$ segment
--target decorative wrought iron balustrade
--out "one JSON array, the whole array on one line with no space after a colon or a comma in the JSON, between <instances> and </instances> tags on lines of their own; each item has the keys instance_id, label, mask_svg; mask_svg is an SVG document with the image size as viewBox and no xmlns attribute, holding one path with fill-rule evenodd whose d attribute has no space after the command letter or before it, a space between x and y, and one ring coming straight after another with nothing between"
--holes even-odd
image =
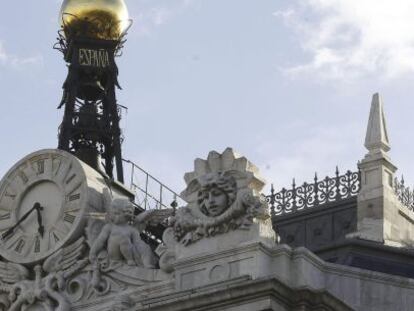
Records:
<instances>
[{"instance_id":1,"label":"decorative wrought iron balustrade","mask_svg":"<svg viewBox=\"0 0 414 311\"><path fill-rule=\"evenodd\" d=\"M394 180L394 190L400 202L411 211L414 211L414 191L405 185L404 177L402 177L400 182L397 177Z\"/></svg>"},{"instance_id":2,"label":"decorative wrought iron balustrade","mask_svg":"<svg viewBox=\"0 0 414 311\"><path fill-rule=\"evenodd\" d=\"M133 162L128 160L122 160L127 164L129 164L130 168L129 172L127 172L126 176L130 181L130 189L135 192L135 203L145 210L152 209L162 209L175 208L186 205L186 202L175 192L165 185L163 183Z\"/></svg>"},{"instance_id":3,"label":"decorative wrought iron balustrade","mask_svg":"<svg viewBox=\"0 0 414 311\"><path fill-rule=\"evenodd\" d=\"M327 177L320 181L315 173L314 183L305 183L301 186L297 186L293 179L292 189L288 190L284 188L278 192L276 192L272 184L271 195L266 196L266 199L270 206L272 217L284 215L324 205L328 203L337 202L344 200L357 195L360 189L360 171L354 172L348 171L341 176L337 167L334 178Z\"/></svg>"}]
</instances>

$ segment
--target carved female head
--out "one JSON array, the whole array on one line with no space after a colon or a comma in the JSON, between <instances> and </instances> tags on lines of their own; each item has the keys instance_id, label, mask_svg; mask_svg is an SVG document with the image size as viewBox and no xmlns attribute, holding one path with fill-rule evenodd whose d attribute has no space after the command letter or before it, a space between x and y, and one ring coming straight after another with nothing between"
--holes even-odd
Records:
<instances>
[{"instance_id":1,"label":"carved female head","mask_svg":"<svg viewBox=\"0 0 414 311\"><path fill-rule=\"evenodd\" d=\"M236 198L237 188L236 180L231 176L227 176L222 172L206 174L201 182L201 188L198 193L198 198L197 202L202 213L208 216L215 217L221 215L225 211L232 205Z\"/></svg>"}]
</instances>

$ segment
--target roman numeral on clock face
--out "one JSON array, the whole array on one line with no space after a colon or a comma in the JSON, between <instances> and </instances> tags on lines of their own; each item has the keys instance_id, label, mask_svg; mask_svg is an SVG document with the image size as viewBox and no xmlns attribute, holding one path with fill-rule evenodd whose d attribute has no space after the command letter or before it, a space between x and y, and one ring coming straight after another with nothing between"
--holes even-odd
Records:
<instances>
[{"instance_id":1,"label":"roman numeral on clock face","mask_svg":"<svg viewBox=\"0 0 414 311\"><path fill-rule=\"evenodd\" d=\"M0 221L9 219L11 218L11 214L9 211L8 213L2 214L0 216Z\"/></svg>"},{"instance_id":2,"label":"roman numeral on clock face","mask_svg":"<svg viewBox=\"0 0 414 311\"><path fill-rule=\"evenodd\" d=\"M72 194L74 195L70 195L68 198L68 201L71 202L77 200L81 199L80 198L80 194Z\"/></svg>"},{"instance_id":3,"label":"roman numeral on clock face","mask_svg":"<svg viewBox=\"0 0 414 311\"><path fill-rule=\"evenodd\" d=\"M63 162L61 159L61 161L56 168L56 170L54 174L55 178L54 176L55 181L59 183L59 184L63 184L68 178L68 176L73 176L69 174L71 173L72 164L67 162Z\"/></svg>"},{"instance_id":4,"label":"roman numeral on clock face","mask_svg":"<svg viewBox=\"0 0 414 311\"><path fill-rule=\"evenodd\" d=\"M59 242L60 240L58 236L57 237L56 233L54 233L52 234L55 241L55 242Z\"/></svg>"},{"instance_id":5,"label":"roman numeral on clock face","mask_svg":"<svg viewBox=\"0 0 414 311\"><path fill-rule=\"evenodd\" d=\"M26 174L22 171L18 173L18 175L24 184L26 184L28 181L29 180Z\"/></svg>"},{"instance_id":6,"label":"roman numeral on clock face","mask_svg":"<svg viewBox=\"0 0 414 311\"><path fill-rule=\"evenodd\" d=\"M17 243L14 249L16 251L14 252L21 253L25 244L25 240L22 238L20 238Z\"/></svg>"},{"instance_id":7,"label":"roman numeral on clock face","mask_svg":"<svg viewBox=\"0 0 414 311\"><path fill-rule=\"evenodd\" d=\"M75 221L76 218L77 217L68 213L65 213L63 220L69 223L73 224L74 220Z\"/></svg>"},{"instance_id":8,"label":"roman numeral on clock face","mask_svg":"<svg viewBox=\"0 0 414 311\"><path fill-rule=\"evenodd\" d=\"M52 171L53 175L56 175L59 171L62 164L62 159L60 157L52 156Z\"/></svg>"},{"instance_id":9,"label":"roman numeral on clock face","mask_svg":"<svg viewBox=\"0 0 414 311\"><path fill-rule=\"evenodd\" d=\"M44 173L45 169L45 160L40 160L36 162L37 174L40 175Z\"/></svg>"},{"instance_id":10,"label":"roman numeral on clock face","mask_svg":"<svg viewBox=\"0 0 414 311\"><path fill-rule=\"evenodd\" d=\"M64 235L63 233L56 230L57 229L52 229L52 231L49 231L49 235L47 245L48 245L48 249L52 248L62 240L63 240Z\"/></svg>"},{"instance_id":11,"label":"roman numeral on clock face","mask_svg":"<svg viewBox=\"0 0 414 311\"><path fill-rule=\"evenodd\" d=\"M50 239L54 239L53 240L54 243L58 243L61 239L59 235L55 232L54 231L50 232Z\"/></svg>"},{"instance_id":12,"label":"roman numeral on clock face","mask_svg":"<svg viewBox=\"0 0 414 311\"><path fill-rule=\"evenodd\" d=\"M69 184L76 176L76 174L71 175L66 181L66 184Z\"/></svg>"},{"instance_id":13,"label":"roman numeral on clock face","mask_svg":"<svg viewBox=\"0 0 414 311\"><path fill-rule=\"evenodd\" d=\"M11 193L6 191L5 195L3 196L11 198L13 201L16 197L16 194Z\"/></svg>"},{"instance_id":14,"label":"roman numeral on clock face","mask_svg":"<svg viewBox=\"0 0 414 311\"><path fill-rule=\"evenodd\" d=\"M35 253L39 253L40 251L40 240L39 236L36 236L35 240L34 251Z\"/></svg>"}]
</instances>

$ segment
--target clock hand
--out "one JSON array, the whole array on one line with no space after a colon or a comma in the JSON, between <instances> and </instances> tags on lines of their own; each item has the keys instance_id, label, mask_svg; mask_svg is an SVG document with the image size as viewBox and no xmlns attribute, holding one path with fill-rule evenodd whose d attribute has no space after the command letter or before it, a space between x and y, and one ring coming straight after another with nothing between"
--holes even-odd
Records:
<instances>
[{"instance_id":1,"label":"clock hand","mask_svg":"<svg viewBox=\"0 0 414 311\"><path fill-rule=\"evenodd\" d=\"M39 227L38 226L38 231L41 237L43 238L44 232L44 226L42 224L42 216L41 212L43 209L43 207L39 205L37 209L36 207L37 214L37 218Z\"/></svg>"},{"instance_id":2,"label":"clock hand","mask_svg":"<svg viewBox=\"0 0 414 311\"><path fill-rule=\"evenodd\" d=\"M33 207L20 218L18 222L4 233L2 234L1 238L4 239L6 238L13 233L17 226L25 220L34 210L39 208L40 206L40 204L39 203L35 203Z\"/></svg>"}]
</instances>

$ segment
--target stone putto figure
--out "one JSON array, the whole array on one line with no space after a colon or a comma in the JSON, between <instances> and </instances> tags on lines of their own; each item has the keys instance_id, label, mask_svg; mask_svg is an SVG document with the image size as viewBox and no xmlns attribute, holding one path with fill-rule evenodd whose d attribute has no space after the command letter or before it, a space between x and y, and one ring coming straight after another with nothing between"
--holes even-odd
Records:
<instances>
[{"instance_id":1,"label":"stone putto figure","mask_svg":"<svg viewBox=\"0 0 414 311\"><path fill-rule=\"evenodd\" d=\"M90 251L89 257L91 262L96 262L99 254L103 251L109 260L109 261L124 262L131 266L143 266L147 268L155 268L155 257L149 245L142 241L139 230L133 224L133 222L140 223L144 222L152 211L142 213L134 219L134 209L131 202L126 199L113 199L107 211L106 223L103 227L98 236L93 241Z\"/></svg>"},{"instance_id":2,"label":"stone putto figure","mask_svg":"<svg viewBox=\"0 0 414 311\"><path fill-rule=\"evenodd\" d=\"M86 233L89 250L88 258L91 265L92 275L89 283L97 295L102 295L120 284L126 284L140 286L148 282L158 282L169 278L164 272L158 269L158 259L151 247L141 237L147 225L156 226L170 215L161 210L153 210L141 212L138 216L134 214L135 208L134 204L127 198L113 198L108 187L102 193L103 202L96 207L91 214L86 229ZM116 309L121 306L117 304Z\"/></svg>"}]
</instances>

